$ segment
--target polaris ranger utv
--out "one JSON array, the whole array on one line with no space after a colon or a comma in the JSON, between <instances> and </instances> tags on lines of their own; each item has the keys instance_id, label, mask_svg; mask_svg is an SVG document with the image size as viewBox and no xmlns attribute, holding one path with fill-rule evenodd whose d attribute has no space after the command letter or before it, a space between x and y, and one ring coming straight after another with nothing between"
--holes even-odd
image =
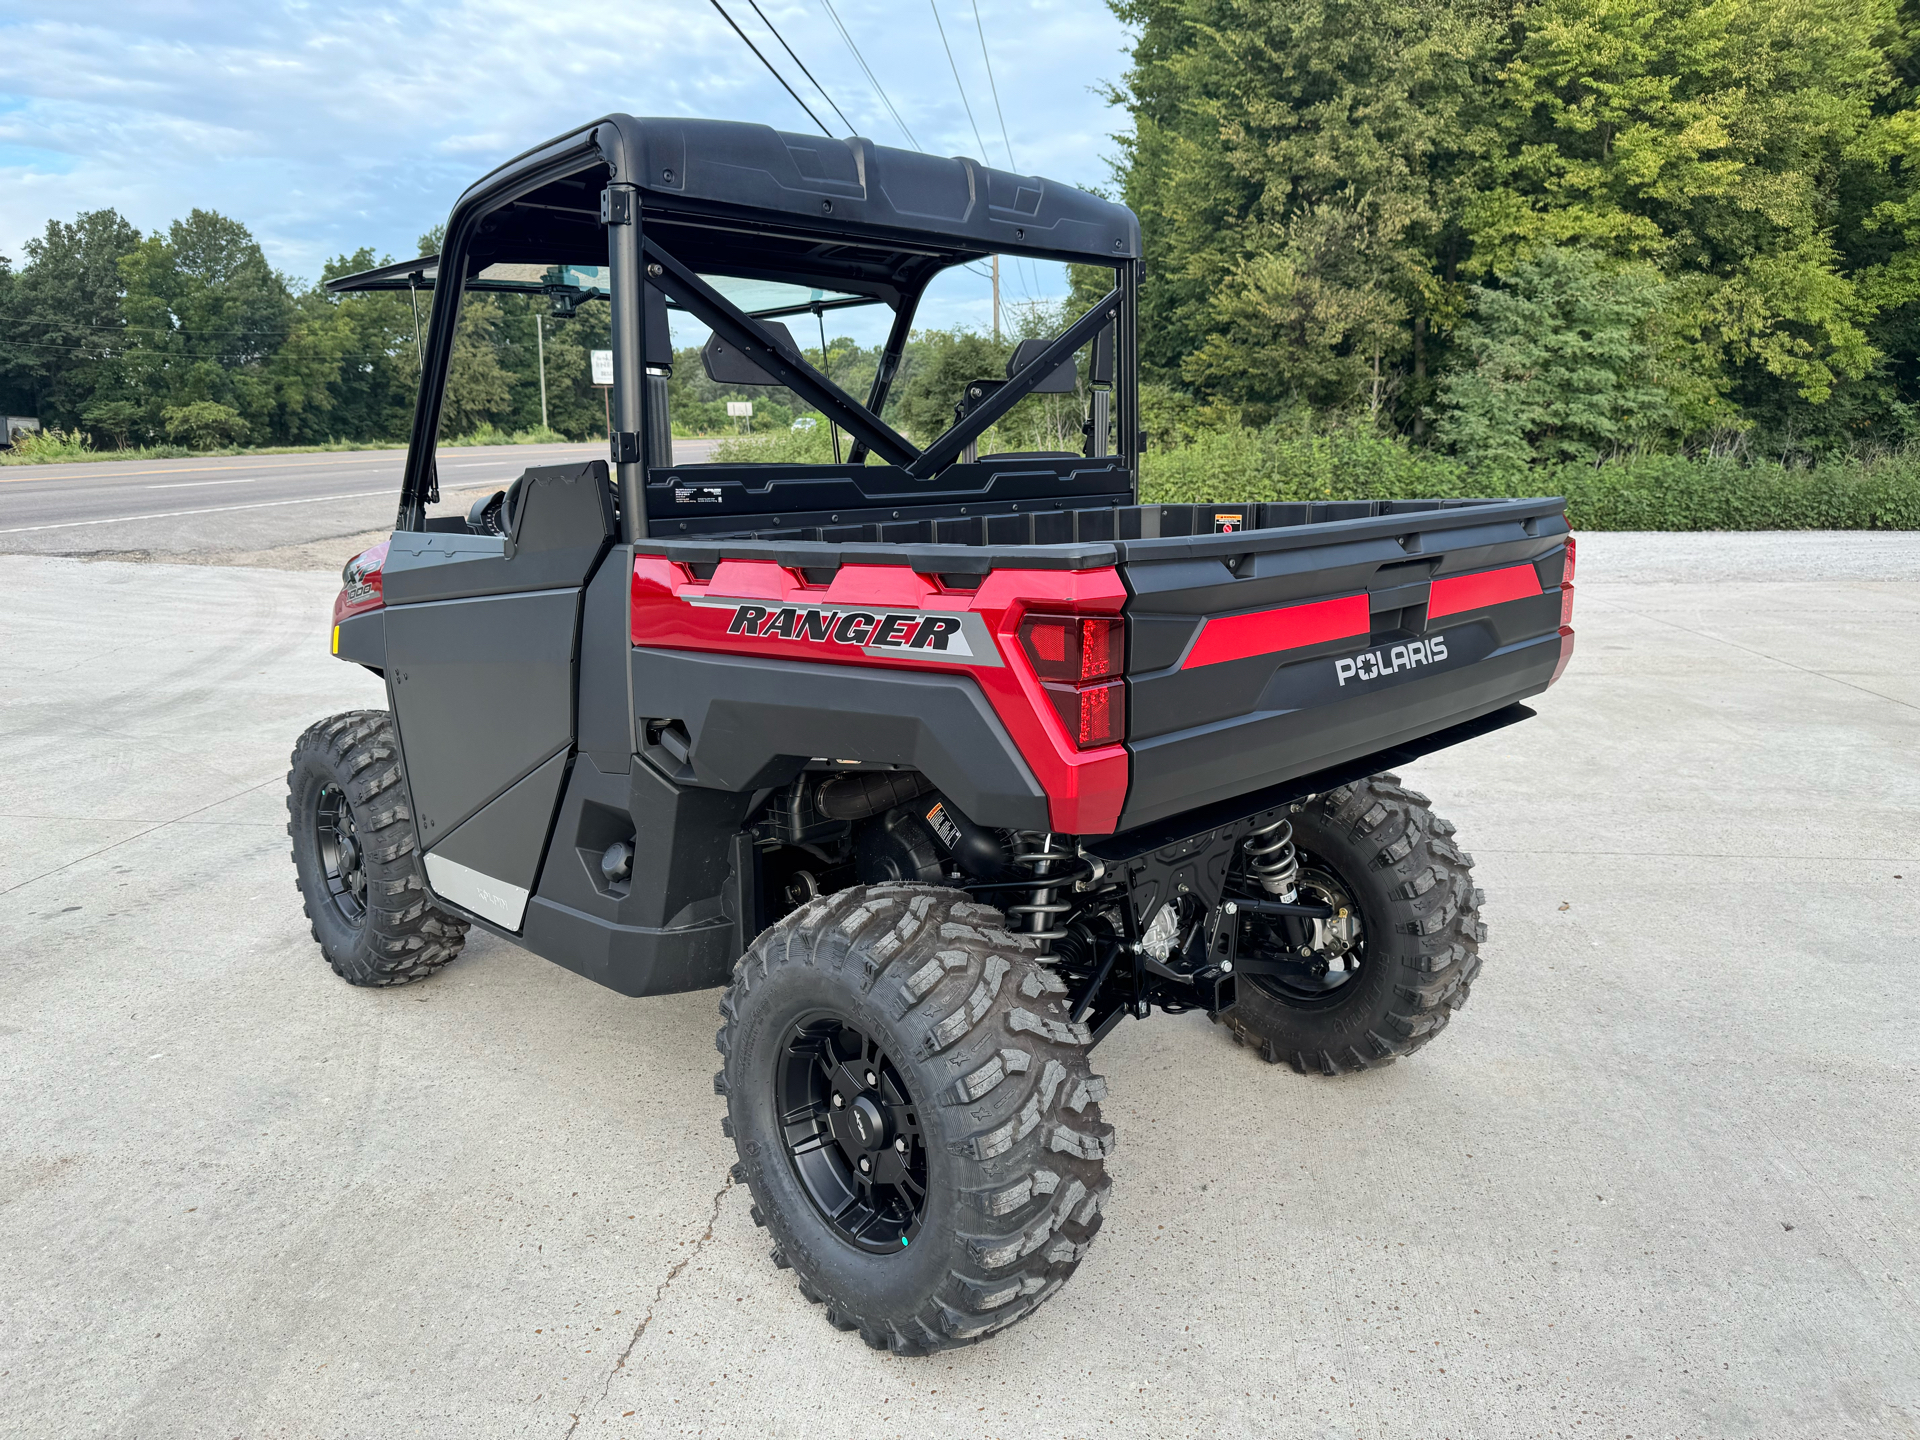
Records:
<instances>
[{"instance_id":1,"label":"polaris ranger utv","mask_svg":"<svg viewBox=\"0 0 1921 1441\"><path fill-rule=\"evenodd\" d=\"M1123 1019L1199 1009L1265 1060L1326 1076L1386 1064L1425 1045L1467 999L1484 935L1467 854L1389 767L1518 721L1568 663L1574 547L1558 500L1205 505L1139 504L1138 224L1126 208L1046 180L893 149L742 124L609 116L508 162L458 199L440 255L336 280L333 289L436 289L394 535L349 563L334 612L333 653L384 676L390 709L339 714L299 738L289 779L293 858L314 935L338 975L360 986L412 982L452 960L476 925L630 997L721 987L717 1089L757 1220L832 1324L910 1355L972 1341L1027 1314L1070 1276L1101 1224L1113 1136L1089 1053ZM561 314L596 296L610 301L614 366L610 460L535 468L467 512L441 513L434 455L461 294L489 289L544 294ZM939 274L996 253L1109 268L1109 293L1053 339L1024 343L1003 374L966 384L946 433L918 445L883 419L921 295ZM784 386L852 440L842 464L675 464L668 411L669 308L709 328L702 364L720 381ZM863 402L807 361L780 320L863 303L888 306L892 324ZM1087 416L1081 452L977 453L977 443L1027 394L1072 392Z\"/></svg>"}]
</instances>

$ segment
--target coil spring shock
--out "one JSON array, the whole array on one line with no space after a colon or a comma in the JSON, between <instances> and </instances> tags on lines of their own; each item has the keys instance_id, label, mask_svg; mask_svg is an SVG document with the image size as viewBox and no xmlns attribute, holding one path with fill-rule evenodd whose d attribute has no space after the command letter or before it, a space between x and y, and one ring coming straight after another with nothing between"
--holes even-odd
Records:
<instances>
[{"instance_id":1,"label":"coil spring shock","mask_svg":"<svg viewBox=\"0 0 1921 1441\"><path fill-rule=\"evenodd\" d=\"M1065 927L1058 925L1058 919L1073 908L1070 903L1056 899L1058 888L1037 883L1026 902L1010 904L1004 909L1015 919L1017 930L1036 939L1039 955L1051 954L1054 942L1068 935ZM1030 868L1038 883L1059 864L1074 861L1075 853L1059 848L1052 833L1018 832L1015 838L1022 849L1013 858L1014 865Z\"/></svg>"},{"instance_id":2,"label":"coil spring shock","mask_svg":"<svg viewBox=\"0 0 1921 1441\"><path fill-rule=\"evenodd\" d=\"M1300 868L1290 821L1282 818L1268 826L1255 830L1245 839L1249 870L1262 887L1282 902L1294 903Z\"/></svg>"}]
</instances>

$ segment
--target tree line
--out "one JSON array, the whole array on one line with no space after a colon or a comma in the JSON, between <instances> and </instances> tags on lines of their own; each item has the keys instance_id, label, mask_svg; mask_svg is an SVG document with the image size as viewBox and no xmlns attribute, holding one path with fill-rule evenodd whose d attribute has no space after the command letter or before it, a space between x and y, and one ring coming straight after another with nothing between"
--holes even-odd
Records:
<instances>
[{"instance_id":1,"label":"tree line","mask_svg":"<svg viewBox=\"0 0 1921 1441\"><path fill-rule=\"evenodd\" d=\"M1139 36L1114 98L1132 118L1116 171L1122 196L1141 217L1148 256L1142 352L1170 429L1265 424L1290 415L1356 416L1417 443L1493 461L1548 462L1678 450L1830 454L1914 444L1917 358L1916 11L1912 0L1109 0Z\"/></svg>"},{"instance_id":2,"label":"tree line","mask_svg":"<svg viewBox=\"0 0 1921 1441\"><path fill-rule=\"evenodd\" d=\"M203 209L146 236L110 208L55 222L26 244L19 269L0 257L0 413L37 416L48 428L87 434L95 446L399 443L409 434L419 378L418 339L432 315L432 291L329 294L324 282L387 262L367 248L331 260L313 284L274 270L243 223ZM463 297L442 408L445 438L598 439L608 426L606 393L591 383L590 351L611 347L609 306L590 300L562 319L543 296L477 292ZM889 420L924 440L944 430L966 381L1000 374L1018 339L1052 332L1065 322L1060 305L1018 307L1003 339L962 330L917 332L908 349L887 406ZM723 386L707 377L696 347L677 350L668 390L677 431L698 434L783 431L811 409L784 388ZM1079 445L1079 413L1070 397L1037 397L999 429L1043 449ZM845 390L862 398L879 362L879 349L842 336L801 350ZM754 402L753 418L742 423L726 414L735 399ZM437 229L419 238L422 255L438 251Z\"/></svg>"}]
</instances>

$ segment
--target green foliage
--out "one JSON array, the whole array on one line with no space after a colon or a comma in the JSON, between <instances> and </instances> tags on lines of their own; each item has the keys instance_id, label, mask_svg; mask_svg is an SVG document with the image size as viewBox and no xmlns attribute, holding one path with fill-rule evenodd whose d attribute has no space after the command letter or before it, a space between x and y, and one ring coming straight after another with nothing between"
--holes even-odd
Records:
<instances>
[{"instance_id":1,"label":"green foliage","mask_svg":"<svg viewBox=\"0 0 1921 1441\"><path fill-rule=\"evenodd\" d=\"M1442 385L1443 413L1436 428L1437 438L1455 453L1487 467L1523 467L1536 460L1593 461L1656 447L1679 432L1682 416L1672 391L1659 383L1651 331L1666 289L1651 265L1611 265L1585 250L1550 247L1519 263L1504 288L1471 288L1468 315L1455 332L1467 362Z\"/></svg>"},{"instance_id":2,"label":"green foliage","mask_svg":"<svg viewBox=\"0 0 1921 1441\"><path fill-rule=\"evenodd\" d=\"M815 415L816 425L795 431L791 427L723 438L714 449L714 461L725 463L831 464L834 460L831 435L823 419ZM846 458L852 443L851 438L843 432L841 439L841 455Z\"/></svg>"},{"instance_id":3,"label":"green foliage","mask_svg":"<svg viewBox=\"0 0 1921 1441\"><path fill-rule=\"evenodd\" d=\"M510 376L497 351L502 315L501 302L487 294L464 295L456 325L441 412L441 434L451 436L468 434L507 408L511 392Z\"/></svg>"},{"instance_id":4,"label":"green foliage","mask_svg":"<svg viewBox=\"0 0 1921 1441\"><path fill-rule=\"evenodd\" d=\"M571 438L556 431L537 426L509 431L486 422L474 430L455 439L441 441L442 446L466 447L564 443Z\"/></svg>"},{"instance_id":5,"label":"green foliage","mask_svg":"<svg viewBox=\"0 0 1921 1441\"><path fill-rule=\"evenodd\" d=\"M1117 99L1131 114L1116 177L1143 224L1148 264L1141 332L1149 484L1198 497L1566 492L1588 524L1885 524L1914 514L1921 212L1915 168L1917 21L1910 0L1475 0L1109 0L1138 35ZM50 429L27 453L76 454L87 444L160 455L191 445L398 442L409 433L418 385L418 327L432 316L432 294L336 295L273 271L244 225L206 210L145 236L110 209L47 225L14 268L0 257L0 410L39 416ZM609 422L586 355L611 344L604 302L557 319L543 296L463 296L440 432L453 444L602 436ZM1001 377L1016 340L1055 332L1113 286L1109 267L1074 265L1065 303L1014 308L1007 336L917 331L903 356L885 418L921 443L946 430L968 381ZM726 435L723 458L830 461L828 431L790 429L811 408L785 389L720 386L685 349L667 381L676 434ZM980 450L1080 450L1085 382L1071 395L1026 397L980 441ZM788 322L808 358L856 398L868 394L880 355L798 316ZM322 279L382 263L365 249L329 261ZM726 416L737 400L754 402L751 421Z\"/></svg>"},{"instance_id":6,"label":"green foliage","mask_svg":"<svg viewBox=\"0 0 1921 1441\"><path fill-rule=\"evenodd\" d=\"M139 240L139 232L110 208L80 214L72 223L49 221L43 234L25 243L23 268L9 276L0 307L0 398L8 412L37 415L47 427L74 428L87 405L97 400L134 398L122 394L114 339L123 326L119 261Z\"/></svg>"},{"instance_id":7,"label":"green foliage","mask_svg":"<svg viewBox=\"0 0 1921 1441\"><path fill-rule=\"evenodd\" d=\"M971 380L1003 378L1018 342L1056 335L1113 287L1112 271L1091 267L1071 267L1070 280L1076 291L1061 303L1031 302L1008 307L1009 328L1002 339L964 329L915 331L890 397L887 418L911 439L925 445L955 424L955 409ZM1086 356L1083 350L1074 392L1025 396L978 440L981 455L1004 451L1079 451L1084 443L1081 427L1087 409Z\"/></svg>"},{"instance_id":8,"label":"green foliage","mask_svg":"<svg viewBox=\"0 0 1921 1441\"><path fill-rule=\"evenodd\" d=\"M111 438L119 449L125 450L135 434L144 430L145 412L143 407L130 401L118 400L97 400L88 404L81 417L93 431Z\"/></svg>"},{"instance_id":9,"label":"green foliage","mask_svg":"<svg viewBox=\"0 0 1921 1441\"><path fill-rule=\"evenodd\" d=\"M1319 0L1110 0L1140 32L1118 99L1133 117L1119 166L1126 199L1142 216L1149 263L1142 346L1152 377L1233 407L1255 424L1304 402L1324 413L1362 411L1421 440L1440 386L1482 364L1495 311L1481 290L1510 291L1539 256L1571 250L1661 283L1659 307L1640 328L1645 363L1604 362L1614 393L1573 446L1608 452L1622 444L1720 447L1745 430L1764 453L1782 438L1802 458L1906 444L1914 434L1917 317L1914 6L1882 0L1537 0L1512 8L1486 0L1392 0L1366 7ZM1454 390L1452 402L1507 436L1566 429L1553 421L1493 420L1491 412L1533 405ZM1622 385L1666 390L1666 416L1624 399ZM1532 458L1546 464L1567 451L1559 439ZM1489 379L1489 391L1517 386L1511 371ZM1457 329L1473 309L1481 329Z\"/></svg>"},{"instance_id":10,"label":"green foliage","mask_svg":"<svg viewBox=\"0 0 1921 1441\"><path fill-rule=\"evenodd\" d=\"M904 364L895 384L889 419L908 436L925 442L941 434L954 423L954 410L969 380L1001 377L1014 347L1012 341L996 341L992 336L964 330L916 332L912 364Z\"/></svg>"},{"instance_id":11,"label":"green foliage","mask_svg":"<svg viewBox=\"0 0 1921 1441\"><path fill-rule=\"evenodd\" d=\"M1574 530L1915 529L1921 522L1921 473L1912 454L1865 463L1832 460L1809 468L1717 458L1646 456L1601 466L1574 463L1504 471L1477 469L1357 425L1326 430L1231 430L1204 435L1193 444L1146 456L1142 484L1143 501L1163 503L1564 496Z\"/></svg>"},{"instance_id":12,"label":"green foliage","mask_svg":"<svg viewBox=\"0 0 1921 1441\"><path fill-rule=\"evenodd\" d=\"M15 462L28 463L63 462L87 458L91 453L91 437L83 432L43 429L38 432L21 432L16 434L9 459Z\"/></svg>"},{"instance_id":13,"label":"green foliage","mask_svg":"<svg viewBox=\"0 0 1921 1441\"><path fill-rule=\"evenodd\" d=\"M197 400L180 406L168 407L163 410L163 427L169 439L201 449L236 445L247 437L249 426L236 409L213 401Z\"/></svg>"}]
</instances>

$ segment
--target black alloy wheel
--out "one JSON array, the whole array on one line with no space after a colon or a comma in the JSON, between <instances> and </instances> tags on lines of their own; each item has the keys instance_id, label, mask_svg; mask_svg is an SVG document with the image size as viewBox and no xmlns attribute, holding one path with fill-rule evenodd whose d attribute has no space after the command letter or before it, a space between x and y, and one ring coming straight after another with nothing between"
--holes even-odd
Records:
<instances>
[{"instance_id":1,"label":"black alloy wheel","mask_svg":"<svg viewBox=\"0 0 1921 1441\"><path fill-rule=\"evenodd\" d=\"M367 905L367 883L363 847L346 793L338 786L330 784L321 789L314 812L314 841L333 904L345 921L357 926L365 919Z\"/></svg>"},{"instance_id":2,"label":"black alloy wheel","mask_svg":"<svg viewBox=\"0 0 1921 1441\"><path fill-rule=\"evenodd\" d=\"M1335 916L1319 922L1285 917L1274 927L1263 916L1248 927L1258 940L1243 949L1236 1004L1216 1016L1237 1042L1303 1073L1332 1076L1386 1065L1427 1045L1464 1005L1479 971L1486 928L1479 917L1484 895L1472 884L1472 860L1454 841L1454 826L1432 813L1426 797L1405 787L1392 774L1380 774L1305 800L1289 808L1301 867L1296 885L1301 900L1326 904Z\"/></svg>"},{"instance_id":3,"label":"black alloy wheel","mask_svg":"<svg viewBox=\"0 0 1921 1441\"><path fill-rule=\"evenodd\" d=\"M793 1270L800 1292L833 1326L898 1355L918 1355L974 1342L1028 1315L1069 1279L1101 1225L1113 1131L1099 1116L1106 1083L1087 1069L1090 1029L1068 1019L1068 985L1005 927L1005 913L945 887L899 882L852 886L816 898L764 930L739 961L720 1006L718 1095L727 1098L722 1127L740 1157L731 1174L751 1189L750 1220L769 1231L775 1265Z\"/></svg>"},{"instance_id":4,"label":"black alloy wheel","mask_svg":"<svg viewBox=\"0 0 1921 1441\"><path fill-rule=\"evenodd\" d=\"M817 1013L790 1026L783 1043L775 1077L777 1114L790 1165L804 1193L835 1234L865 1252L887 1255L908 1248L919 1231L928 1193L927 1158L915 1102L900 1072L874 1037L840 1017Z\"/></svg>"}]
</instances>

